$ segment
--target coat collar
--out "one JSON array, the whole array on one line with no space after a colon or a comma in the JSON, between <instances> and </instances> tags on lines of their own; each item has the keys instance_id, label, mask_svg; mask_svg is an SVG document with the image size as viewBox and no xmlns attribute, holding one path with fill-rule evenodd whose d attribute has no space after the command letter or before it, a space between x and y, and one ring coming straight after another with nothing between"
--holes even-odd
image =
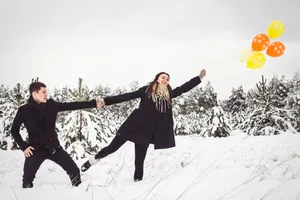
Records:
<instances>
[{"instance_id":1,"label":"coat collar","mask_svg":"<svg viewBox=\"0 0 300 200\"><path fill-rule=\"evenodd\" d=\"M40 104L35 101L31 95L28 100L28 105L36 109L37 111L42 112L46 106L46 103L40 103Z\"/></svg>"}]
</instances>

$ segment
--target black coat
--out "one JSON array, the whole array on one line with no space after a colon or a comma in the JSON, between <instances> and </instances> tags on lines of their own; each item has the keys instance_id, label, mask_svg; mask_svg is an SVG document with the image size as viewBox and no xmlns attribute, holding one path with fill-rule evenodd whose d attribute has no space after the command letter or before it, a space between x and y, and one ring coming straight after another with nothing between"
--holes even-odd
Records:
<instances>
[{"instance_id":1,"label":"black coat","mask_svg":"<svg viewBox=\"0 0 300 200\"><path fill-rule=\"evenodd\" d=\"M166 113L157 112L155 104L152 100L147 97L146 91L148 86L143 86L136 91L132 92L104 98L105 105L110 105L134 99L139 98L141 99L140 103L139 108L134 110L127 119L121 126L117 132L119 135L124 137L128 140L148 147L149 143L154 144L154 149L159 149L170 148L175 146L175 142L174 131L173 126L174 126L172 109L168 109ZM201 83L199 76L197 76L180 86L172 90L171 99L189 91L196 86Z\"/></svg>"},{"instance_id":2,"label":"black coat","mask_svg":"<svg viewBox=\"0 0 300 200\"><path fill-rule=\"evenodd\" d=\"M46 147L50 153L54 153L60 147L60 143L58 139L57 133L55 129L56 121L58 112L70 110L74 110L92 108L96 108L96 102L95 100L84 102L79 102L63 103L57 102L50 98L46 103L37 104L31 97L27 104L21 106L18 110L14 119L11 130L12 135L18 145L23 152L28 146L32 146L37 150ZM28 143L23 140L19 132L22 123L23 123L28 133Z\"/></svg>"}]
</instances>

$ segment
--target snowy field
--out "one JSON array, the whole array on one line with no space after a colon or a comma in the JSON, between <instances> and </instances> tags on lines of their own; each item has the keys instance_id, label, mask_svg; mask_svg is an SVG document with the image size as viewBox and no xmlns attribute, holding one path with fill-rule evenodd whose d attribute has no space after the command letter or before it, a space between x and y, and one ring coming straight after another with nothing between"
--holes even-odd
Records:
<instances>
[{"instance_id":1,"label":"snowy field","mask_svg":"<svg viewBox=\"0 0 300 200\"><path fill-rule=\"evenodd\" d=\"M144 181L133 183L133 160L134 146L130 141L115 153L102 160L99 164L82 174L83 183L77 188L71 188L68 177L60 167L48 160L44 162L38 172L32 189L21 189L21 182L24 159L22 151L0 151L0 200L52 200L56 199L89 200L99 199L104 200L140 200L144 199L169 200L183 199L188 200L226 200L285 200L300 199L300 135L285 133L278 136L262 136L250 137L235 131L232 136L225 138L199 138L195 136L176 136L177 147L163 151L159 150L154 151L152 144L149 148L145 163ZM77 161L79 168L86 159Z\"/></svg>"}]
</instances>

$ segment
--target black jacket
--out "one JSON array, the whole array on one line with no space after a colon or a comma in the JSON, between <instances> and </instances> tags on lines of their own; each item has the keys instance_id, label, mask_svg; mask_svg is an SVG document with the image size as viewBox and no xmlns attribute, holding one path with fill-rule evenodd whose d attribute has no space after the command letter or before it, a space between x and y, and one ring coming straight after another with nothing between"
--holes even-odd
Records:
<instances>
[{"instance_id":1,"label":"black jacket","mask_svg":"<svg viewBox=\"0 0 300 200\"><path fill-rule=\"evenodd\" d=\"M122 124L118 131L118 134L128 140L142 145L147 146L151 143L154 144L154 149L159 149L170 148L175 146L175 142L174 131L173 126L174 126L172 109L168 109L166 113L162 113L157 111L154 103L151 98L150 100L146 93L148 86L143 86L136 91L109 97L104 98L105 105L110 105L134 99L139 98L141 99L140 103L139 108L134 110L129 116L126 121ZM173 89L171 94L171 98L175 98L189 91L202 82L201 81L198 75L188 81L182 85Z\"/></svg>"},{"instance_id":2,"label":"black jacket","mask_svg":"<svg viewBox=\"0 0 300 200\"><path fill-rule=\"evenodd\" d=\"M23 152L28 146L32 146L37 150L40 148L46 147L50 153L54 153L60 145L55 128L56 123L57 113L62 111L83 109L92 108L96 108L96 102L95 100L84 102L79 102L63 103L57 102L52 99L50 99L45 103L38 104L30 97L27 104L21 106L18 110L14 119L11 130L12 135L18 145ZM28 133L28 143L23 140L19 132L22 123L23 123Z\"/></svg>"}]
</instances>

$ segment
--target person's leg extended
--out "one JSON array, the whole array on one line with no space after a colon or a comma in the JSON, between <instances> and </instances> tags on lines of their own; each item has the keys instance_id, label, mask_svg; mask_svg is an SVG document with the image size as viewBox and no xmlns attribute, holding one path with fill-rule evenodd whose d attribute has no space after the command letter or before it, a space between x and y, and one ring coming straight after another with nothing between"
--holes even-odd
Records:
<instances>
[{"instance_id":1,"label":"person's leg extended","mask_svg":"<svg viewBox=\"0 0 300 200\"><path fill-rule=\"evenodd\" d=\"M90 165L94 165L98 163L100 159L105 157L113 153L119 149L127 140L123 138L119 135L117 134L114 138L109 145L101 149L95 156L91 156L88 161L87 161L82 165L81 170L83 172L87 170L92 166Z\"/></svg>"},{"instance_id":2,"label":"person's leg extended","mask_svg":"<svg viewBox=\"0 0 300 200\"><path fill-rule=\"evenodd\" d=\"M71 184L74 186L78 186L81 182L80 171L78 167L74 161L71 157L64 149L60 148L54 153L55 154L49 156L49 160L51 160L61 166L66 172L68 174L71 181Z\"/></svg>"},{"instance_id":3,"label":"person's leg extended","mask_svg":"<svg viewBox=\"0 0 300 200\"><path fill-rule=\"evenodd\" d=\"M29 156L31 157L26 157L23 170L23 176L22 183L23 181L22 187L25 188L32 188L33 186L33 181L37 172L41 165L44 161L46 159L46 155L40 152L33 152L33 155Z\"/></svg>"},{"instance_id":4,"label":"person's leg extended","mask_svg":"<svg viewBox=\"0 0 300 200\"><path fill-rule=\"evenodd\" d=\"M134 177L134 181L139 181L143 179L144 165L144 163L148 147L149 146L143 146L135 143L135 168Z\"/></svg>"}]
</instances>

